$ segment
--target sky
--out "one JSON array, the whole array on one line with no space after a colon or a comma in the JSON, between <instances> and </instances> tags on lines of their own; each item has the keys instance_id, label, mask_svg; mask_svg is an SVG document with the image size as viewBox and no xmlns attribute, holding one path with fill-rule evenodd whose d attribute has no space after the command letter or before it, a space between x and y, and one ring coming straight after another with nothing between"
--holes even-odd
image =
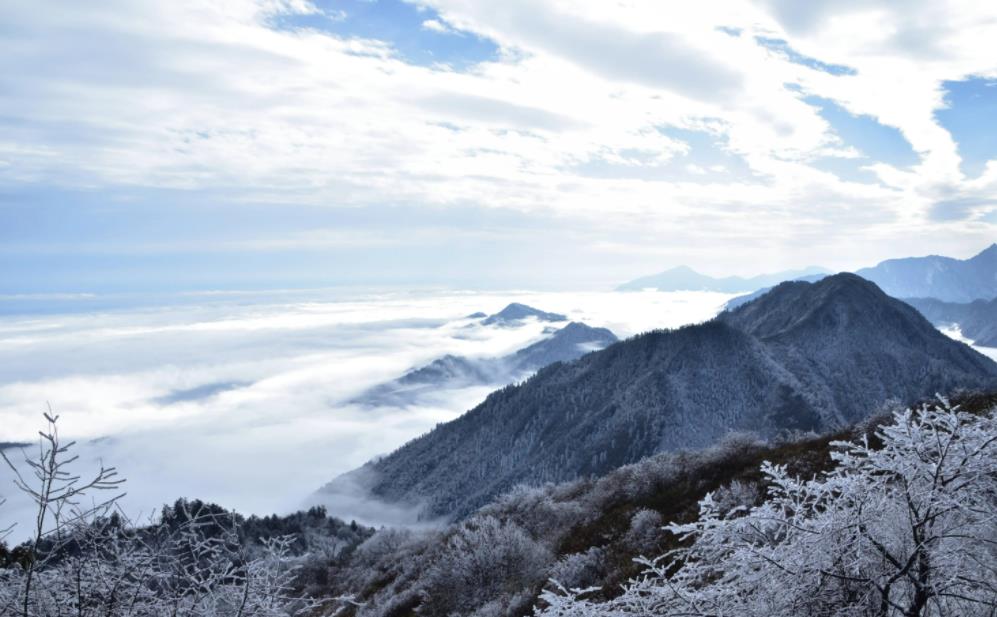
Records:
<instances>
[{"instance_id":1,"label":"sky","mask_svg":"<svg viewBox=\"0 0 997 617\"><path fill-rule=\"evenodd\" d=\"M108 0L98 3L57 0L3 0L0 8L0 295L325 287L495 289L604 289L682 263L714 275L748 274L814 265L849 271L891 257L936 253L967 258L997 239L997 6L994 2L733 0L720 2L502 0Z\"/></svg>"}]
</instances>

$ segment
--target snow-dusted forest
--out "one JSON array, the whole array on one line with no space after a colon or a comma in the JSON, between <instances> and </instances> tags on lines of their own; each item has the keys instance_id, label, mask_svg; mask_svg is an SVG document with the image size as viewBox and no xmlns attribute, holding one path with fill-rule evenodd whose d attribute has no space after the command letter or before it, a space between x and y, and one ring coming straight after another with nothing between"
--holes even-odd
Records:
<instances>
[{"instance_id":1,"label":"snow-dusted forest","mask_svg":"<svg viewBox=\"0 0 997 617\"><path fill-rule=\"evenodd\" d=\"M997 599L997 399L965 395L954 403L941 400L912 409L898 409L838 435L775 443L734 436L709 450L659 455L619 469L602 478L513 490L462 521L443 528L416 530L386 528L376 531L334 521L318 510L282 518L246 519L209 504L180 500L146 523L126 522L113 508L123 486L114 468L103 468L90 478L74 475L72 444L61 442L55 417L48 417L37 455L24 462L8 456L6 462L19 470L17 488L30 494L37 506L37 522L27 542L0 552L0 615L31 617L66 615L150 616L393 615L657 615L993 615Z\"/></svg>"},{"instance_id":2,"label":"snow-dusted forest","mask_svg":"<svg viewBox=\"0 0 997 617\"><path fill-rule=\"evenodd\" d=\"M686 545L655 558L638 560L647 569L627 583L621 595L606 602L588 602L585 589L564 589L544 593L544 616L643 614L776 616L815 615L991 615L997 607L997 420L993 412L977 415L963 413L943 401L939 407L896 412L890 424L857 442L832 442L834 470L810 479L792 476L784 465L762 464L767 495L760 505L711 493L701 500L698 520L664 527Z\"/></svg>"}]
</instances>

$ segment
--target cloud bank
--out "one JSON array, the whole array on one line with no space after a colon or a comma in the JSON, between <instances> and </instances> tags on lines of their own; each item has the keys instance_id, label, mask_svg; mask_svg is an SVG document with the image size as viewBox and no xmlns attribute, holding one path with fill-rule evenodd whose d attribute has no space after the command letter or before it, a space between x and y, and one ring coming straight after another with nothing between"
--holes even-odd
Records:
<instances>
[{"instance_id":1,"label":"cloud bank","mask_svg":"<svg viewBox=\"0 0 997 617\"><path fill-rule=\"evenodd\" d=\"M0 330L0 441L33 441L47 401L59 415L63 436L77 440L83 467L96 465L99 459L116 466L128 480L126 509L148 513L179 496L207 499L249 514L294 510L321 485L476 405L492 389L488 386L442 391L414 406L370 408L346 403L365 390L448 353L476 357L504 355L541 337L545 324L533 321L516 328L486 327L464 317L476 311L495 312L511 301L521 301L627 335L655 327L671 327L711 317L730 296L710 293L570 294L512 294L427 293L288 303L269 298L205 299L194 305L6 319ZM3 471L0 494L12 499L0 512L0 519L24 518L26 505L11 494ZM349 514L364 517L363 509Z\"/></svg>"}]
</instances>

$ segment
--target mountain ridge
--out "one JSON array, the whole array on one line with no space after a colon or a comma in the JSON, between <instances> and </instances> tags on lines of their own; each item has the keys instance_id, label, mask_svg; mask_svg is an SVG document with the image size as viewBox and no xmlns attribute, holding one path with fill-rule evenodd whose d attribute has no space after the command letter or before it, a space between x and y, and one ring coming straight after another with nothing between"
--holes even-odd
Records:
<instances>
[{"instance_id":1,"label":"mountain ridge","mask_svg":"<svg viewBox=\"0 0 997 617\"><path fill-rule=\"evenodd\" d=\"M603 348L618 341L617 337L608 329L592 327L580 322L570 322L549 336L508 354L498 357L472 358L448 354L425 365L411 370L398 378L371 388L354 399L353 402L369 406L403 406L415 403L422 396L444 388L457 388L502 383L521 378L553 362L573 360L591 351Z\"/></svg>"},{"instance_id":2,"label":"mountain ridge","mask_svg":"<svg viewBox=\"0 0 997 617\"><path fill-rule=\"evenodd\" d=\"M949 257L934 255L885 260L874 266L857 270L856 274L875 283L889 295L900 298L936 298L942 301L964 303L979 299L989 300L997 297L997 242L972 257L962 260Z\"/></svg>"},{"instance_id":3,"label":"mountain ridge","mask_svg":"<svg viewBox=\"0 0 997 617\"><path fill-rule=\"evenodd\" d=\"M827 270L821 267L813 266L797 270L791 270L748 277L733 276L721 277L714 277L702 274L686 266L679 266L665 271L632 280L617 287L616 291L637 291L648 288L653 288L659 291L711 291L732 293L753 291L765 287L769 287L782 281L827 274Z\"/></svg>"},{"instance_id":4,"label":"mountain ridge","mask_svg":"<svg viewBox=\"0 0 997 617\"><path fill-rule=\"evenodd\" d=\"M519 483L538 484L603 473L655 453L711 445L731 431L750 431L769 438L788 432L833 430L865 418L875 405L897 396L904 403L961 387L986 387L997 383L997 363L940 333L913 308L886 295L873 284L853 274L838 274L816 283L786 282L761 299L706 322L673 330L647 332L571 362L548 365L523 383L493 392L482 404L363 468L373 497L389 502L419 504L426 516L464 516L499 493ZM322 490L335 493L335 480Z\"/></svg>"}]
</instances>

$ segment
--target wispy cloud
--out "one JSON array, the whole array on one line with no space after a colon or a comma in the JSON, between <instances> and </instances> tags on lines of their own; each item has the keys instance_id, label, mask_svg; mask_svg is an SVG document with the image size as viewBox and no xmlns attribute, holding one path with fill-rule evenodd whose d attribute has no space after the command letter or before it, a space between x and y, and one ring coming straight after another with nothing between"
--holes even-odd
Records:
<instances>
[{"instance_id":1,"label":"wispy cloud","mask_svg":"<svg viewBox=\"0 0 997 617\"><path fill-rule=\"evenodd\" d=\"M450 34L455 32L451 28L441 21L437 19L427 19L422 22L422 28L428 30L446 34Z\"/></svg>"}]
</instances>

